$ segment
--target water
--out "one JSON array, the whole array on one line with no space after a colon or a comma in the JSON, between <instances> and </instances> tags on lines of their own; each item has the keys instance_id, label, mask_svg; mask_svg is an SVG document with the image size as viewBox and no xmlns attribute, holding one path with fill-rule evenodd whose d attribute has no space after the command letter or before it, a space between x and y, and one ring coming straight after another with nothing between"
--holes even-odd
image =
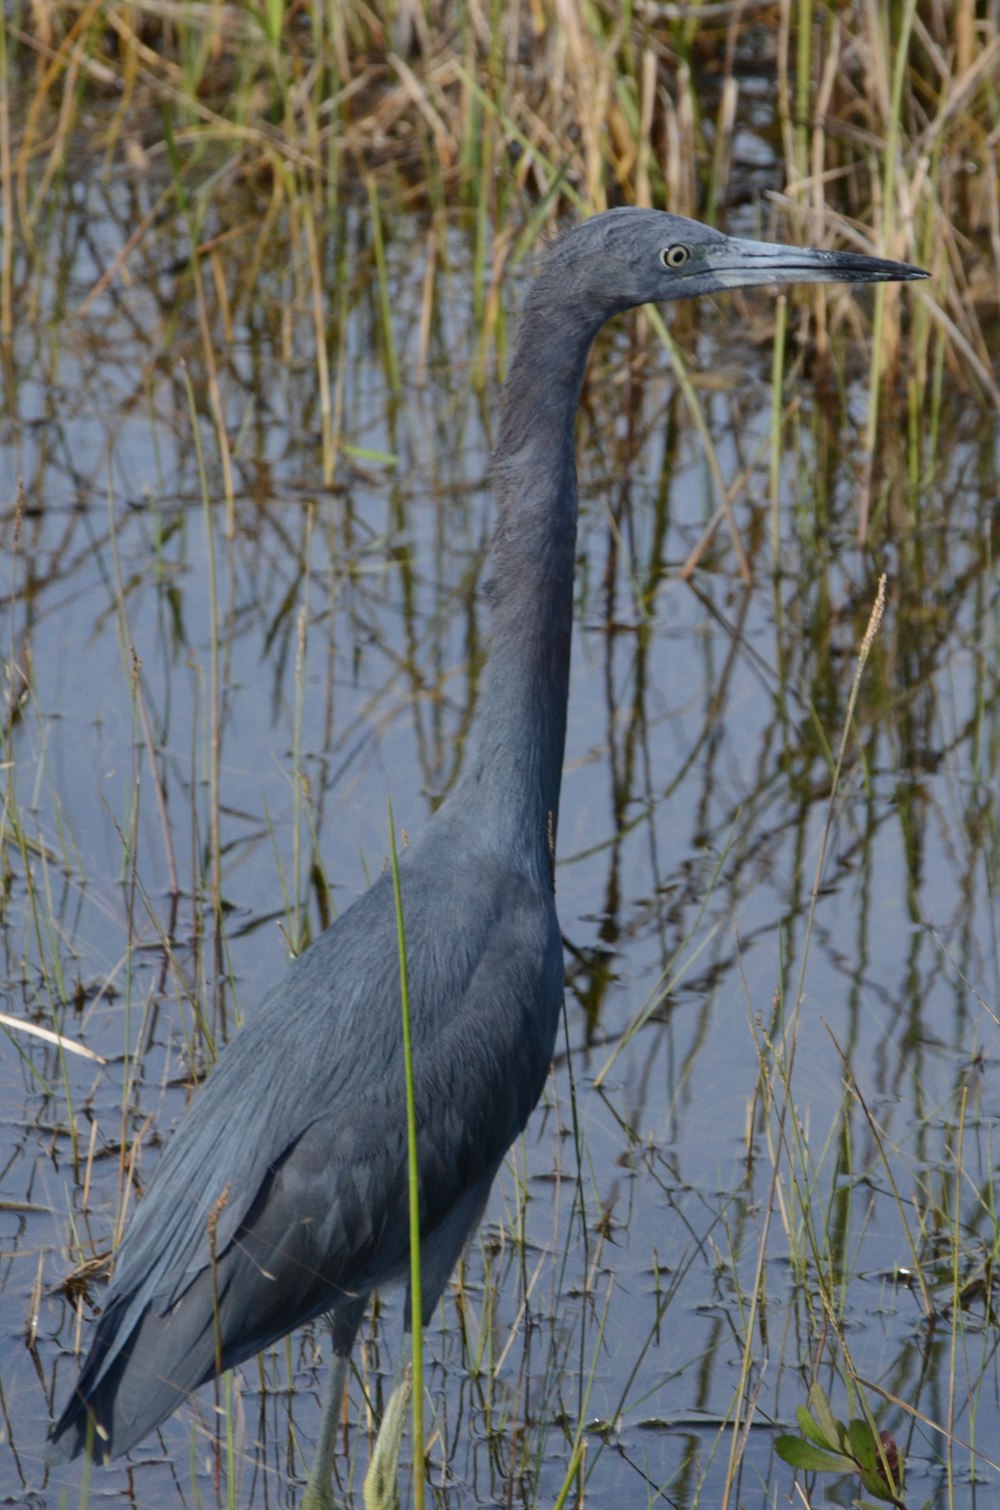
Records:
<instances>
[{"instance_id":1,"label":"water","mask_svg":"<svg viewBox=\"0 0 1000 1510\"><path fill-rule=\"evenodd\" d=\"M867 365L850 346L846 375L802 361L781 468L776 559L769 496L769 296L681 312L674 331L695 373L725 479L747 472L735 509L755 579L742 585L723 524L689 585L677 576L716 507L702 447L655 339L641 321L619 321L596 352L580 425L581 517L576 630L557 884L567 963L567 1018L548 1092L495 1189L480 1237L430 1329L431 1471L442 1504L553 1503L583 1421L590 1504L720 1503L744 1356L754 1409L737 1490L742 1505L783 1502L793 1479L772 1445L818 1376L846 1419L845 1348L873 1411L906 1453L913 1504L951 1492L957 1505L1000 1505L1000 1473L960 1445L1000 1440L991 1281L997 1012L997 423L956 392L945 399L937 445L910 463L903 403L885 412L872 549L855 543ZM264 257L250 284L237 237L203 265L235 484L230 538L186 246L172 221L140 243L127 272L73 316L158 186L85 176L48 223L39 307L19 327L7 379L3 450L8 735L3 926L4 1010L65 1033L107 1059L102 1066L16 1032L4 1050L3 1419L0 1478L12 1502L77 1503L80 1469L43 1469L44 1424L71 1387L81 1324L63 1285L77 1261L109 1251L127 1168L143 1184L206 1056L205 1036L224 1037L282 973L286 939L321 925L321 865L334 909L344 908L386 861L389 798L401 829L418 831L461 767L488 625L482 591L491 523L486 475L495 392L478 393L468 244L459 226L448 239L426 351L420 325L426 227L417 215L393 224L388 278L404 393L390 396L365 216L348 214L328 243L328 276L344 255L354 271L332 351L341 435L354 449L324 489L311 307L301 261ZM328 1340L317 1326L243 1371L235 1389L237 1504L290 1504L316 1431ZM150 1506L216 1502L211 1390L122 1465L95 1475L91 1495ZM882 569L888 597L847 740L815 916L809 914L849 689ZM375 1401L399 1351L399 1301L389 1299L358 1357ZM342 1478L357 1487L368 1455L362 1380L355 1380ZM776 1053L801 986L789 1111ZM224 929L217 940L210 901L215 780ZM204 505L185 374L191 382L211 501ZM945 1261L954 1224L961 1234L959 1270ZM829 1492L845 1505L859 1486L843 1478ZM762 1252L766 1299L751 1315ZM249 208L224 201L219 230ZM215 296L229 290L229 337Z\"/></svg>"}]
</instances>

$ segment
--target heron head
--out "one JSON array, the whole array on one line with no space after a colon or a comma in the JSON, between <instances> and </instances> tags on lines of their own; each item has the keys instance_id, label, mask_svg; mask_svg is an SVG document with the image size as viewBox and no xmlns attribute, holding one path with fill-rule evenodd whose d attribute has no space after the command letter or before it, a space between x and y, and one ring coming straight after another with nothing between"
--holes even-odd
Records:
<instances>
[{"instance_id":1,"label":"heron head","mask_svg":"<svg viewBox=\"0 0 1000 1510\"><path fill-rule=\"evenodd\" d=\"M798 283L866 283L922 279L928 275L917 267L853 252L795 247L731 237L699 222L657 211L625 207L599 215L570 231L556 246L548 259L551 270L592 303L601 317L648 302L664 302L744 287Z\"/></svg>"}]
</instances>

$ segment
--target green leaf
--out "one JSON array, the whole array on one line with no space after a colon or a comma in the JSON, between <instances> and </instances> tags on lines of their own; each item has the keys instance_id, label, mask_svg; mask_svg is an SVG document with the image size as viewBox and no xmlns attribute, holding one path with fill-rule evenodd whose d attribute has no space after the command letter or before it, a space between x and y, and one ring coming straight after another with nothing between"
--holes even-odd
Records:
<instances>
[{"instance_id":1,"label":"green leaf","mask_svg":"<svg viewBox=\"0 0 1000 1510\"><path fill-rule=\"evenodd\" d=\"M833 1415L826 1392L820 1384L814 1383L809 1390L808 1404L819 1429L828 1445L832 1447L840 1441L841 1434L838 1428L840 1424Z\"/></svg>"},{"instance_id":2,"label":"green leaf","mask_svg":"<svg viewBox=\"0 0 1000 1510\"><path fill-rule=\"evenodd\" d=\"M868 1422L862 1419L855 1418L850 1421L848 1428L848 1438L851 1452L860 1468L879 1472L880 1480L884 1484L885 1480L881 1472L874 1433Z\"/></svg>"},{"instance_id":3,"label":"green leaf","mask_svg":"<svg viewBox=\"0 0 1000 1510\"><path fill-rule=\"evenodd\" d=\"M788 1435L781 1435L774 1442L775 1452L792 1467L811 1472L833 1472L841 1474L855 1471L855 1466L852 1461L842 1455L827 1452L810 1442Z\"/></svg>"},{"instance_id":4,"label":"green leaf","mask_svg":"<svg viewBox=\"0 0 1000 1510\"><path fill-rule=\"evenodd\" d=\"M868 1470L861 1470L860 1475L861 1481L866 1491L875 1495L881 1502L896 1506L899 1502L895 1495L881 1478L881 1475L877 1475Z\"/></svg>"},{"instance_id":5,"label":"green leaf","mask_svg":"<svg viewBox=\"0 0 1000 1510\"><path fill-rule=\"evenodd\" d=\"M803 1436L820 1447L828 1450L839 1451L839 1445L835 1438L831 1439L826 1436L815 1421L806 1407L800 1405L796 1410L796 1417Z\"/></svg>"},{"instance_id":6,"label":"green leaf","mask_svg":"<svg viewBox=\"0 0 1000 1510\"><path fill-rule=\"evenodd\" d=\"M391 467L398 466L401 458L396 454L376 449L357 446L343 441L340 446L341 452L350 459L375 462Z\"/></svg>"},{"instance_id":7,"label":"green leaf","mask_svg":"<svg viewBox=\"0 0 1000 1510\"><path fill-rule=\"evenodd\" d=\"M851 1448L863 1486L869 1492L890 1503L897 1503L897 1496L902 1488L902 1468L896 1446L890 1434L885 1432L881 1443L868 1422L860 1419L852 1419L848 1429Z\"/></svg>"}]
</instances>

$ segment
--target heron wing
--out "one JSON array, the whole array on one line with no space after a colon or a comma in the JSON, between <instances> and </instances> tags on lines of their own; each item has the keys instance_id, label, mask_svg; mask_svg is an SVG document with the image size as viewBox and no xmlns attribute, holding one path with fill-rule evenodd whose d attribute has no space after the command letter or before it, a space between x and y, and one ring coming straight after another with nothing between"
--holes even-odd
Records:
<instances>
[{"instance_id":1,"label":"heron wing","mask_svg":"<svg viewBox=\"0 0 1000 1510\"><path fill-rule=\"evenodd\" d=\"M405 1109L396 921L391 887L379 882L299 958L224 1052L171 1141L123 1241L113 1282L77 1391L83 1399L118 1387L138 1354L154 1359L160 1388L155 1407L129 1381L124 1411L136 1441L202 1379L253 1354L301 1322L401 1275L408 1253ZM550 1061L562 985L561 947L550 898L491 862L452 864L445 875L433 873L440 857L426 855L404 871L404 912L408 942L422 1232L433 1237L469 1190L487 1183L538 1099Z\"/></svg>"}]
</instances>

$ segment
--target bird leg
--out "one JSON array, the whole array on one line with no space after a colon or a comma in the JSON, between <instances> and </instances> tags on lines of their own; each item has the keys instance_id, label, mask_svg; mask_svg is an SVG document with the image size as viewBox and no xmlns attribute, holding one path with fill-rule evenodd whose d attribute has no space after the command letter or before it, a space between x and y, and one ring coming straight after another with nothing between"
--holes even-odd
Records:
<instances>
[{"instance_id":1,"label":"bird leg","mask_svg":"<svg viewBox=\"0 0 1000 1510\"><path fill-rule=\"evenodd\" d=\"M410 1362L408 1358L397 1371L391 1394L382 1418L364 1485L364 1499L366 1510L398 1510L400 1499L397 1480L398 1457L412 1388L412 1376Z\"/></svg>"},{"instance_id":2,"label":"bird leg","mask_svg":"<svg viewBox=\"0 0 1000 1510\"><path fill-rule=\"evenodd\" d=\"M338 1510L332 1488L332 1480L335 1451L335 1438L345 1390L350 1356L335 1352L329 1374L317 1446L300 1506L300 1510Z\"/></svg>"}]
</instances>

